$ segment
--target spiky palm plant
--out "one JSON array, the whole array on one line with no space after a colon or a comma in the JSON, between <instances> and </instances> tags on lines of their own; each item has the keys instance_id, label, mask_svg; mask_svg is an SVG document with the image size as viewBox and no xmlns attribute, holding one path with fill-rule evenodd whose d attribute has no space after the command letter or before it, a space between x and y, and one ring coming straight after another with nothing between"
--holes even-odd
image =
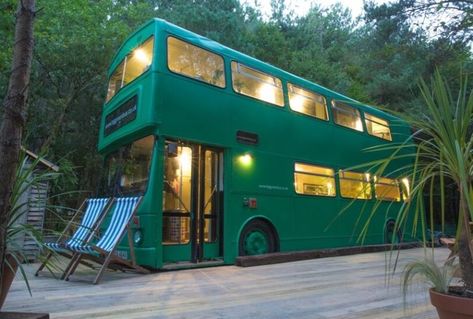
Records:
<instances>
[{"instance_id":1,"label":"spiky palm plant","mask_svg":"<svg viewBox=\"0 0 473 319\"><path fill-rule=\"evenodd\" d=\"M421 80L420 90L425 102L422 111L422 116L418 117L407 114L396 114L413 127L413 132L406 142L398 145L382 146L373 148L369 151L390 151L392 155L388 158L371 164L376 166L377 174L382 175L391 162L400 159L411 158L411 164L398 170L407 175L412 183L411 200L403 204L395 224L398 229L404 228L407 223L413 223L413 229L418 229L421 225L423 241L427 241L425 230L429 225L433 230L434 220L433 198L437 192L440 196L440 213L443 223L445 215L445 205L448 185L454 184L459 196L458 220L456 237L459 261L462 277L466 292L473 291L473 270L471 238L469 223L473 218L473 187L472 183L473 169L473 158L472 154L473 140L472 136L473 102L473 91L468 92L467 81L461 81L458 93L453 95L446 80L437 71L429 84ZM414 274L422 274L438 282L432 274L442 275L446 273L433 270L432 263L414 263L410 268L406 268L407 279L411 279ZM426 194L432 206L429 212L425 215L423 202Z\"/></svg>"}]
</instances>

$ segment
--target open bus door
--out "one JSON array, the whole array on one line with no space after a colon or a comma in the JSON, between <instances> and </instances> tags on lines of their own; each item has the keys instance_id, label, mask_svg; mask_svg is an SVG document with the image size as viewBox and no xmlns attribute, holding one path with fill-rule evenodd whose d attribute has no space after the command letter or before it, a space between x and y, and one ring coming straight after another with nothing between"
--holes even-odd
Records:
<instances>
[{"instance_id":1,"label":"open bus door","mask_svg":"<svg viewBox=\"0 0 473 319\"><path fill-rule=\"evenodd\" d=\"M218 258L223 255L222 246L223 176L223 150L197 144L167 141L165 148L163 198L163 259L165 263L190 261L195 263Z\"/></svg>"}]
</instances>

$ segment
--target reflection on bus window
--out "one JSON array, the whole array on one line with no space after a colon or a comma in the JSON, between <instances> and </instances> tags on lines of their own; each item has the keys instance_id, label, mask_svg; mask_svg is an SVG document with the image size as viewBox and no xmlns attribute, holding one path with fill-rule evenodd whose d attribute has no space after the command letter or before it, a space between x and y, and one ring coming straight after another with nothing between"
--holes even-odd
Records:
<instances>
[{"instance_id":1,"label":"reflection on bus window","mask_svg":"<svg viewBox=\"0 0 473 319\"><path fill-rule=\"evenodd\" d=\"M185 42L169 36L168 41L168 66L171 71L181 74L194 79L208 83L221 88L225 87L224 65L223 58L218 55Z\"/></svg>"},{"instance_id":2,"label":"reflection on bus window","mask_svg":"<svg viewBox=\"0 0 473 319\"><path fill-rule=\"evenodd\" d=\"M328 118L325 98L321 95L312 92L301 88L294 85L288 82L288 93L290 108L295 111L301 113L315 117L320 119L327 120Z\"/></svg>"},{"instance_id":3,"label":"reflection on bus window","mask_svg":"<svg viewBox=\"0 0 473 319\"><path fill-rule=\"evenodd\" d=\"M154 141L154 136L147 136L128 145L124 146L107 156L106 163L106 177L104 194L115 196L136 195L142 195L146 190L149 175L149 171Z\"/></svg>"},{"instance_id":4,"label":"reflection on bus window","mask_svg":"<svg viewBox=\"0 0 473 319\"><path fill-rule=\"evenodd\" d=\"M237 93L252 97L279 106L284 106L284 100L281 80L275 77L255 70L233 61L231 64L232 72L232 82L233 88Z\"/></svg>"},{"instance_id":5,"label":"reflection on bus window","mask_svg":"<svg viewBox=\"0 0 473 319\"><path fill-rule=\"evenodd\" d=\"M332 105L333 115L335 123L358 131L363 131L363 128L360 113L357 109L350 106L344 103L337 101L332 101Z\"/></svg>"},{"instance_id":6,"label":"reflection on bus window","mask_svg":"<svg viewBox=\"0 0 473 319\"><path fill-rule=\"evenodd\" d=\"M372 199L371 191L370 176L369 174L345 171L339 170L340 192L341 196L346 198L367 199Z\"/></svg>"},{"instance_id":7,"label":"reflection on bus window","mask_svg":"<svg viewBox=\"0 0 473 319\"><path fill-rule=\"evenodd\" d=\"M295 163L295 168L294 177L295 181L294 184L296 193L300 194L322 196L335 196L336 194L334 174L334 169L310 165L307 164Z\"/></svg>"},{"instance_id":8,"label":"reflection on bus window","mask_svg":"<svg viewBox=\"0 0 473 319\"><path fill-rule=\"evenodd\" d=\"M375 178L375 190L376 198L380 200L396 201L400 201L401 197L400 188L398 182L394 179L383 177Z\"/></svg>"},{"instance_id":9,"label":"reflection on bus window","mask_svg":"<svg viewBox=\"0 0 473 319\"><path fill-rule=\"evenodd\" d=\"M109 81L108 90L106 101L108 102L118 91L120 89L132 81L146 71L150 66L152 62L153 54L154 37L151 37L127 55L115 69L112 74Z\"/></svg>"},{"instance_id":10,"label":"reflection on bus window","mask_svg":"<svg viewBox=\"0 0 473 319\"><path fill-rule=\"evenodd\" d=\"M175 214L171 216L165 216L163 220L163 242L168 244L175 243L188 243L190 236L190 219L191 195L192 167L192 148L184 146L178 146L170 142L166 147L166 152L164 172L163 199L163 212Z\"/></svg>"},{"instance_id":11,"label":"reflection on bus window","mask_svg":"<svg viewBox=\"0 0 473 319\"><path fill-rule=\"evenodd\" d=\"M365 122L367 130L369 134L392 142L392 138L390 129L389 124L387 121L369 114L365 112Z\"/></svg>"}]
</instances>

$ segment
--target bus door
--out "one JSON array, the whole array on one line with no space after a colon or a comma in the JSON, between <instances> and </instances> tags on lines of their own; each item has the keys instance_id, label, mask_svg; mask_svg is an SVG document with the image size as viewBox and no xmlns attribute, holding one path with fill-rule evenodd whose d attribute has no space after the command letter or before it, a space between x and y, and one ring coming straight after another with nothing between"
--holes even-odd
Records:
<instances>
[{"instance_id":1,"label":"bus door","mask_svg":"<svg viewBox=\"0 0 473 319\"><path fill-rule=\"evenodd\" d=\"M222 256L222 219L223 197L223 154L221 150L197 144L170 142L166 142L164 167L163 204L163 259L164 263L186 261L198 262L217 258Z\"/></svg>"}]
</instances>

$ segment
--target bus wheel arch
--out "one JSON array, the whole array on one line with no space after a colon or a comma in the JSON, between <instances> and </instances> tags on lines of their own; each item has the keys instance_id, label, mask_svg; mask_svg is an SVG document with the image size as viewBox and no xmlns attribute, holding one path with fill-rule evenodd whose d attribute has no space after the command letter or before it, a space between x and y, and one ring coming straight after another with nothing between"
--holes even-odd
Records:
<instances>
[{"instance_id":1,"label":"bus wheel arch","mask_svg":"<svg viewBox=\"0 0 473 319\"><path fill-rule=\"evenodd\" d=\"M398 227L400 226L396 226L396 222L393 218L386 220L385 224L384 233L384 240L386 244L400 244L402 241L402 233L400 229Z\"/></svg>"},{"instance_id":2,"label":"bus wheel arch","mask_svg":"<svg viewBox=\"0 0 473 319\"><path fill-rule=\"evenodd\" d=\"M276 229L270 220L262 216L256 216L246 221L240 229L238 239L238 255L241 256L256 255L275 252L279 251L279 237Z\"/></svg>"}]
</instances>

